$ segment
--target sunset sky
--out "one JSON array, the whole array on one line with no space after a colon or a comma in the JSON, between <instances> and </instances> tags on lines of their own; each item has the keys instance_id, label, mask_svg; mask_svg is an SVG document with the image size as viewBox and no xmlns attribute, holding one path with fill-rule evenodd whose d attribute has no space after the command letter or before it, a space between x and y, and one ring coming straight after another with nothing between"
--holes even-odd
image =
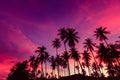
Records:
<instances>
[{"instance_id":1,"label":"sunset sky","mask_svg":"<svg viewBox=\"0 0 120 80\"><path fill-rule=\"evenodd\" d=\"M95 37L93 37L93 31L98 27L102 26L107 28L111 33L108 37L109 37L108 43L109 42L113 42L117 40L118 40L118 36L120 35L120 0L0 0L0 80L2 80L7 77L8 74L11 67L18 61L20 61L25 60L29 58L29 56L33 55L35 50L37 46L41 46L44 45L47 49L47 51L52 55L56 54L55 53L55 48L54 50L52 46L52 42L57 36L57 30L62 27L70 27L74 28L79 32L80 42L77 46L79 47L78 51L83 51L81 50L83 46L82 44L85 38L89 37L94 39L95 41Z\"/></svg>"}]
</instances>

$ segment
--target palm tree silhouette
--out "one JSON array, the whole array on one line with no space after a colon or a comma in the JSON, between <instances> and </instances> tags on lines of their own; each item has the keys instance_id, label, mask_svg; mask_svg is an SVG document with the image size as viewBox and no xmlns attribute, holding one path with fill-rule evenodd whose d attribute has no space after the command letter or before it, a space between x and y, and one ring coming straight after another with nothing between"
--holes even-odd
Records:
<instances>
[{"instance_id":1,"label":"palm tree silhouette","mask_svg":"<svg viewBox=\"0 0 120 80\"><path fill-rule=\"evenodd\" d=\"M107 41L105 40L109 40L108 39L106 35L111 33L108 31L106 31L106 27L102 28L104 27L98 27L100 28L95 28L97 29L93 32L95 33L94 36L96 36L96 39L100 39L98 40L103 41L108 45Z\"/></svg>"},{"instance_id":2,"label":"palm tree silhouette","mask_svg":"<svg viewBox=\"0 0 120 80\"><path fill-rule=\"evenodd\" d=\"M83 70L80 60L80 56L78 52L75 48L71 48L70 51L71 52L70 56L74 61L74 74L75 72L75 62L76 60L77 64L79 63L79 65L76 66L79 66L80 64L81 69L81 71L83 71ZM79 71L78 70L78 72L79 72ZM84 72L82 72L82 73L83 73Z\"/></svg>"},{"instance_id":3,"label":"palm tree silhouette","mask_svg":"<svg viewBox=\"0 0 120 80\"><path fill-rule=\"evenodd\" d=\"M57 65L56 66L56 61L54 56L51 56L49 59L49 61L51 65L50 65L52 68L52 77L55 73L55 69Z\"/></svg>"},{"instance_id":4,"label":"palm tree silhouette","mask_svg":"<svg viewBox=\"0 0 120 80\"><path fill-rule=\"evenodd\" d=\"M84 48L86 48L88 53L88 51L90 51L95 62L95 64L97 68L100 72L101 74L101 72L98 65L95 57L93 53L94 49L93 47L95 46L95 43L93 43L92 39L88 38L84 40L86 41L82 44L84 44Z\"/></svg>"},{"instance_id":5,"label":"palm tree silhouette","mask_svg":"<svg viewBox=\"0 0 120 80\"><path fill-rule=\"evenodd\" d=\"M54 41L51 41L54 43L52 44L55 49L56 47L56 52L58 56L58 49L61 45L60 42L61 41L57 38L56 37Z\"/></svg>"},{"instance_id":6,"label":"palm tree silhouette","mask_svg":"<svg viewBox=\"0 0 120 80\"><path fill-rule=\"evenodd\" d=\"M74 31L76 30L72 28L67 28L67 31L65 39L65 43L68 43L68 45L70 48L74 48L75 47L75 43L76 43L80 42L78 41L79 37L78 36L78 32Z\"/></svg>"},{"instance_id":7,"label":"palm tree silhouette","mask_svg":"<svg viewBox=\"0 0 120 80\"><path fill-rule=\"evenodd\" d=\"M89 77L91 75L90 66L90 62L91 58L90 54L86 51L84 51L83 55L83 59L85 63L85 64L88 68Z\"/></svg>"},{"instance_id":8,"label":"palm tree silhouette","mask_svg":"<svg viewBox=\"0 0 120 80\"><path fill-rule=\"evenodd\" d=\"M60 67L62 64L62 59L60 55L56 55L55 59L58 72L58 79L60 76Z\"/></svg>"},{"instance_id":9,"label":"palm tree silhouette","mask_svg":"<svg viewBox=\"0 0 120 80\"><path fill-rule=\"evenodd\" d=\"M50 56L48 52L44 52L44 57L45 69L45 74L47 77L47 61L49 61L49 58Z\"/></svg>"},{"instance_id":10,"label":"palm tree silhouette","mask_svg":"<svg viewBox=\"0 0 120 80\"><path fill-rule=\"evenodd\" d=\"M65 39L66 41L66 37L67 31L64 27L62 28L61 28L57 31L60 32L56 35L60 36L60 38L64 45L65 51L67 51L66 44Z\"/></svg>"},{"instance_id":11,"label":"palm tree silhouette","mask_svg":"<svg viewBox=\"0 0 120 80\"><path fill-rule=\"evenodd\" d=\"M92 72L93 70L92 76L97 77L99 77L99 73L97 71L97 67L95 62L93 62L92 67Z\"/></svg>"},{"instance_id":12,"label":"palm tree silhouette","mask_svg":"<svg viewBox=\"0 0 120 80\"><path fill-rule=\"evenodd\" d=\"M70 67L69 62L70 56L68 52L64 51L61 57L62 57L63 61L65 61L66 64L67 62L68 71L69 77L70 75ZM65 66L66 68L66 65Z\"/></svg>"},{"instance_id":13,"label":"palm tree silhouette","mask_svg":"<svg viewBox=\"0 0 120 80\"><path fill-rule=\"evenodd\" d=\"M119 58L120 56L120 51L118 51L115 44L110 44L109 47L110 53L115 60L118 64L120 66Z\"/></svg>"},{"instance_id":14,"label":"palm tree silhouette","mask_svg":"<svg viewBox=\"0 0 120 80\"><path fill-rule=\"evenodd\" d=\"M30 67L32 67L32 69L31 74L32 72L31 76L33 79L34 80L36 79L36 74L35 73L37 69L39 64L37 60L36 61L36 57L33 55L34 56L30 56L29 63L30 61Z\"/></svg>"},{"instance_id":15,"label":"palm tree silhouette","mask_svg":"<svg viewBox=\"0 0 120 80\"><path fill-rule=\"evenodd\" d=\"M100 45L97 53L98 53L97 57L100 59L100 63L103 62L106 64L108 71L110 75L114 76L112 71L113 63L115 62L113 54L111 54L110 49L109 47L105 47L103 43L100 43Z\"/></svg>"},{"instance_id":16,"label":"palm tree silhouette","mask_svg":"<svg viewBox=\"0 0 120 80\"><path fill-rule=\"evenodd\" d=\"M34 52L37 53L38 53L37 60L38 58L38 61L41 65L41 77L44 77L43 64L46 58L45 53L47 56L47 52L45 51L46 49L43 45L42 47L38 47L38 49Z\"/></svg>"}]
</instances>

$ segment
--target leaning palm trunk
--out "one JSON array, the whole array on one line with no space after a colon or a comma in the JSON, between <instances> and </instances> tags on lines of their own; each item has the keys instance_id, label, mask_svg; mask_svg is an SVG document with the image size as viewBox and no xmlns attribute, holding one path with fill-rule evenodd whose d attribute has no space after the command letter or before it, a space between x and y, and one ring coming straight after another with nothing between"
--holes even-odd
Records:
<instances>
[{"instance_id":1,"label":"leaning palm trunk","mask_svg":"<svg viewBox=\"0 0 120 80\"><path fill-rule=\"evenodd\" d=\"M59 74L59 64L57 67L58 75L58 79L60 75Z\"/></svg>"},{"instance_id":2,"label":"leaning palm trunk","mask_svg":"<svg viewBox=\"0 0 120 80\"><path fill-rule=\"evenodd\" d=\"M41 65L41 77L44 77L43 66L42 62Z\"/></svg>"},{"instance_id":3,"label":"leaning palm trunk","mask_svg":"<svg viewBox=\"0 0 120 80\"><path fill-rule=\"evenodd\" d=\"M45 75L47 78L47 65L45 61Z\"/></svg>"},{"instance_id":4,"label":"leaning palm trunk","mask_svg":"<svg viewBox=\"0 0 120 80\"><path fill-rule=\"evenodd\" d=\"M67 49L65 41L64 43L64 47L66 52L67 52Z\"/></svg>"},{"instance_id":5,"label":"leaning palm trunk","mask_svg":"<svg viewBox=\"0 0 120 80\"><path fill-rule=\"evenodd\" d=\"M74 62L74 74L76 74L75 69L75 59Z\"/></svg>"},{"instance_id":6,"label":"leaning palm trunk","mask_svg":"<svg viewBox=\"0 0 120 80\"><path fill-rule=\"evenodd\" d=\"M116 59L117 62L120 67L120 63L118 59Z\"/></svg>"},{"instance_id":7,"label":"leaning palm trunk","mask_svg":"<svg viewBox=\"0 0 120 80\"><path fill-rule=\"evenodd\" d=\"M87 64L89 76L91 76L91 73L90 68Z\"/></svg>"},{"instance_id":8,"label":"leaning palm trunk","mask_svg":"<svg viewBox=\"0 0 120 80\"><path fill-rule=\"evenodd\" d=\"M82 71L81 71L83 75L83 69L81 64L80 61L78 61Z\"/></svg>"},{"instance_id":9,"label":"leaning palm trunk","mask_svg":"<svg viewBox=\"0 0 120 80\"><path fill-rule=\"evenodd\" d=\"M109 45L105 39L104 42L105 42L108 47Z\"/></svg>"},{"instance_id":10,"label":"leaning palm trunk","mask_svg":"<svg viewBox=\"0 0 120 80\"><path fill-rule=\"evenodd\" d=\"M68 62L68 73L70 77L70 71L69 60Z\"/></svg>"},{"instance_id":11,"label":"leaning palm trunk","mask_svg":"<svg viewBox=\"0 0 120 80\"><path fill-rule=\"evenodd\" d=\"M102 74L100 69L95 58L95 55L94 57L92 50L91 52L93 57L96 65L100 73L101 74ZM96 70L96 72L97 72L97 71Z\"/></svg>"},{"instance_id":12,"label":"leaning palm trunk","mask_svg":"<svg viewBox=\"0 0 120 80\"><path fill-rule=\"evenodd\" d=\"M78 69L78 74L80 74L79 65L79 61L77 61L77 67L78 65L77 71Z\"/></svg>"}]
</instances>

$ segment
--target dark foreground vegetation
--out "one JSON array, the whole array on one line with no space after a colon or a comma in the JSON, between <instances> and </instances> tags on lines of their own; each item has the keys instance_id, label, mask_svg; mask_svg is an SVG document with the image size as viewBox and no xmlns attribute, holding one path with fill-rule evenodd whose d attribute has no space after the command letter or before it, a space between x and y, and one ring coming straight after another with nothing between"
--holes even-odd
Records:
<instances>
[{"instance_id":1,"label":"dark foreground vegetation","mask_svg":"<svg viewBox=\"0 0 120 80\"><path fill-rule=\"evenodd\" d=\"M120 40L113 41L115 42L109 44L107 35L111 33L105 29L107 28L102 27L98 27L94 32L94 35L98 41L97 43L93 42L91 38L86 38L83 44L84 50L78 51L77 47L76 46L79 41L80 37L79 38L78 33L75 29L71 28L62 28L58 30L58 38L55 38L55 39L52 43L53 48L55 48L56 55L54 56L47 52L45 47L44 46L38 47L35 51L36 54L30 57L30 59L25 61L16 63L11 69L9 74L8 75L7 80L120 80L119 78L120 74ZM73 64L74 68L72 69L70 66L70 59L73 60ZM60 52L57 50L61 47L64 47L64 50ZM74 70L74 75L71 75L71 70ZM48 71L48 66L52 67L50 68L52 69ZM120 36L119 35L118 39L120 38ZM107 77L104 76L108 75L107 76Z\"/></svg>"}]
</instances>

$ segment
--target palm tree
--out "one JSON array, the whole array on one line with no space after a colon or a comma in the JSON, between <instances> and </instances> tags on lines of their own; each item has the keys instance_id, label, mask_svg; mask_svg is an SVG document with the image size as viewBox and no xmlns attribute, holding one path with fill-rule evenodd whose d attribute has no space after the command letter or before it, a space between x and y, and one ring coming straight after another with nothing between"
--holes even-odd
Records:
<instances>
[{"instance_id":1,"label":"palm tree","mask_svg":"<svg viewBox=\"0 0 120 80\"><path fill-rule=\"evenodd\" d=\"M75 47L75 43L76 43L80 42L78 41L79 37L78 36L78 32L74 31L76 30L72 28L67 28L66 38L65 39L65 43L68 43L68 45L70 48L74 48Z\"/></svg>"},{"instance_id":2,"label":"palm tree","mask_svg":"<svg viewBox=\"0 0 120 80\"><path fill-rule=\"evenodd\" d=\"M30 61L30 66L32 69L31 73L32 73L31 77L35 80L36 76L36 74L35 73L38 66L38 63L36 63L36 57L33 55L34 56L30 56L29 63Z\"/></svg>"},{"instance_id":3,"label":"palm tree","mask_svg":"<svg viewBox=\"0 0 120 80\"><path fill-rule=\"evenodd\" d=\"M115 61L114 56L111 54L110 49L109 47L105 47L103 43L100 43L99 49L97 53L98 53L97 57L100 59L100 63L103 62L106 64L109 74L110 72L113 77L113 73L111 69L112 69L113 65L113 64Z\"/></svg>"},{"instance_id":4,"label":"palm tree","mask_svg":"<svg viewBox=\"0 0 120 80\"><path fill-rule=\"evenodd\" d=\"M118 51L115 44L110 44L109 47L110 53L112 56L114 60L115 58L115 60L118 64L120 67L119 57L120 59L120 51Z\"/></svg>"},{"instance_id":5,"label":"palm tree","mask_svg":"<svg viewBox=\"0 0 120 80\"><path fill-rule=\"evenodd\" d=\"M44 58L45 68L45 73L47 77L47 61L49 60L49 56L51 56L47 53L49 52L45 52L44 54Z\"/></svg>"},{"instance_id":6,"label":"palm tree","mask_svg":"<svg viewBox=\"0 0 120 80\"><path fill-rule=\"evenodd\" d=\"M60 75L60 67L62 64L62 60L60 56L61 55L56 55L55 59L58 72L58 79Z\"/></svg>"},{"instance_id":7,"label":"palm tree","mask_svg":"<svg viewBox=\"0 0 120 80\"><path fill-rule=\"evenodd\" d=\"M43 61L44 62L46 58L45 59L45 54L48 52L44 51L47 49L43 46L42 47L38 47L38 49L34 52L37 53L38 53L37 59L38 61L41 65L41 76L44 77L43 65Z\"/></svg>"},{"instance_id":8,"label":"palm tree","mask_svg":"<svg viewBox=\"0 0 120 80\"><path fill-rule=\"evenodd\" d=\"M88 38L84 40L86 41L82 44L84 44L84 48L86 48L88 53L88 51L90 51L95 62L95 64L97 68L98 70L99 68L100 74L101 72L98 65L95 57L93 53L94 49L93 47L95 46L95 43L93 43L92 39Z\"/></svg>"},{"instance_id":9,"label":"palm tree","mask_svg":"<svg viewBox=\"0 0 120 80\"><path fill-rule=\"evenodd\" d=\"M60 36L61 42L62 40L65 48L65 51L67 51L66 44L65 39L66 41L66 37L67 31L64 27L62 29L61 27L58 31L58 33L59 31L58 36Z\"/></svg>"},{"instance_id":10,"label":"palm tree","mask_svg":"<svg viewBox=\"0 0 120 80\"><path fill-rule=\"evenodd\" d=\"M56 37L54 41L51 41L54 43L52 44L55 49L56 47L56 52L58 56L58 49L61 45L60 42L61 41L57 38Z\"/></svg>"},{"instance_id":11,"label":"palm tree","mask_svg":"<svg viewBox=\"0 0 120 80\"><path fill-rule=\"evenodd\" d=\"M83 70L82 66L79 59L80 59L80 56L78 52L75 48L71 48L70 51L71 52L70 56L74 61L74 74L75 72L75 60L78 64L79 62L79 65L76 66L79 66L80 64L81 69L82 70Z\"/></svg>"},{"instance_id":12,"label":"palm tree","mask_svg":"<svg viewBox=\"0 0 120 80\"><path fill-rule=\"evenodd\" d=\"M93 62L92 67L92 72L93 70L92 76L97 77L99 77L99 75L97 71L97 67L95 62Z\"/></svg>"},{"instance_id":13,"label":"palm tree","mask_svg":"<svg viewBox=\"0 0 120 80\"><path fill-rule=\"evenodd\" d=\"M93 32L96 33L93 35L97 37L95 38L98 39L101 41L106 41L104 42L108 45L107 41L105 40L109 40L108 39L106 35L111 33L108 31L106 31L106 27L102 28L104 27L98 27L100 28L95 28L97 29Z\"/></svg>"},{"instance_id":14,"label":"palm tree","mask_svg":"<svg viewBox=\"0 0 120 80\"><path fill-rule=\"evenodd\" d=\"M68 73L70 77L70 67L69 62L70 56L68 52L66 51L64 51L64 52L61 57L62 57L62 58L64 62L66 68L66 63L68 68Z\"/></svg>"},{"instance_id":15,"label":"palm tree","mask_svg":"<svg viewBox=\"0 0 120 80\"><path fill-rule=\"evenodd\" d=\"M52 68L52 74L55 74L56 62L55 58L56 57L52 56L49 58L49 61L51 65L50 65Z\"/></svg>"},{"instance_id":16,"label":"palm tree","mask_svg":"<svg viewBox=\"0 0 120 80\"><path fill-rule=\"evenodd\" d=\"M90 54L86 51L84 51L83 55L83 59L85 63L85 64L88 68L88 69L89 77L91 73L90 70L90 66L89 68L90 64L91 57Z\"/></svg>"}]
</instances>

